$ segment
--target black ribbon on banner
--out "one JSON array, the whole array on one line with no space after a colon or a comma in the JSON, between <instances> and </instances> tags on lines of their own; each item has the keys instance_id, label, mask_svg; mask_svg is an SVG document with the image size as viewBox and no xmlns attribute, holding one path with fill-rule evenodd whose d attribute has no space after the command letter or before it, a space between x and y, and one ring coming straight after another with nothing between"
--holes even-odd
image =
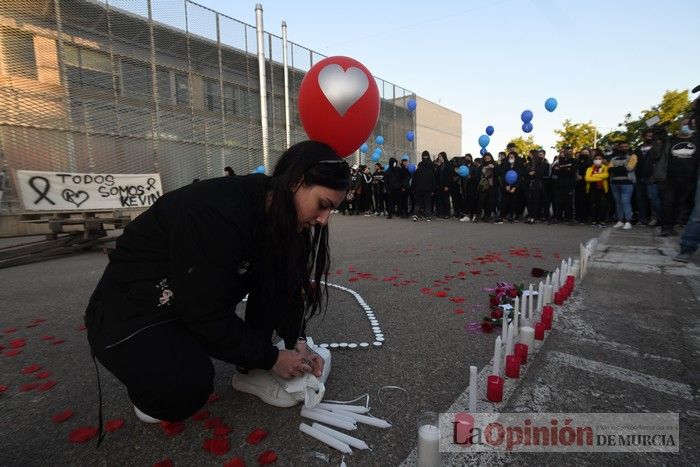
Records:
<instances>
[{"instance_id":1,"label":"black ribbon on banner","mask_svg":"<svg viewBox=\"0 0 700 467\"><path fill-rule=\"evenodd\" d=\"M43 198L51 204L56 205L47 195L50 189L50 184L49 180L44 177L40 176L35 176L30 178L28 182L30 186L39 196L34 202L36 206ZM36 185L37 181L43 181L43 188L40 188Z\"/></svg>"}]
</instances>

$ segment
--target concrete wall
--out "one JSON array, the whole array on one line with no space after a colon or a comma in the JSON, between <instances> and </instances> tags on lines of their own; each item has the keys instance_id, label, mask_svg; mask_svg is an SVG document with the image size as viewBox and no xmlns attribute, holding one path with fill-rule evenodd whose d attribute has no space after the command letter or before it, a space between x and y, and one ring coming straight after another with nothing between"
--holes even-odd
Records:
<instances>
[{"instance_id":1,"label":"concrete wall","mask_svg":"<svg viewBox=\"0 0 700 467\"><path fill-rule=\"evenodd\" d=\"M449 157L461 156L462 138L462 118L461 114L417 96L416 121L417 128L416 135L416 148L418 156L424 150L428 150L433 158L441 151L446 152Z\"/></svg>"}]
</instances>

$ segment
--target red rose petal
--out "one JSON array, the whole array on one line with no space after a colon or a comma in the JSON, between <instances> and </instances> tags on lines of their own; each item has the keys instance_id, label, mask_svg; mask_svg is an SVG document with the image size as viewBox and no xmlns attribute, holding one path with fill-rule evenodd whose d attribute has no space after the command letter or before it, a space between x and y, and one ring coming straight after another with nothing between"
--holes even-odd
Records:
<instances>
[{"instance_id":1,"label":"red rose petal","mask_svg":"<svg viewBox=\"0 0 700 467\"><path fill-rule=\"evenodd\" d=\"M55 423L61 423L73 417L74 413L71 409L66 409L66 410L59 412L52 416L51 420Z\"/></svg>"},{"instance_id":2,"label":"red rose petal","mask_svg":"<svg viewBox=\"0 0 700 467\"><path fill-rule=\"evenodd\" d=\"M17 331L17 328L15 327L8 327L10 328L5 328L3 331L4 334L8 334L13 333Z\"/></svg>"},{"instance_id":3,"label":"red rose petal","mask_svg":"<svg viewBox=\"0 0 700 467\"><path fill-rule=\"evenodd\" d=\"M32 323L34 323L39 324L47 321L47 319L45 318L35 318Z\"/></svg>"},{"instance_id":4,"label":"red rose petal","mask_svg":"<svg viewBox=\"0 0 700 467\"><path fill-rule=\"evenodd\" d=\"M219 400L220 398L221 397L217 394L215 393L211 393L207 401L207 403L213 403Z\"/></svg>"},{"instance_id":5,"label":"red rose petal","mask_svg":"<svg viewBox=\"0 0 700 467\"><path fill-rule=\"evenodd\" d=\"M21 348L18 349L10 349L5 351L4 354L5 355L9 357L13 357L23 352Z\"/></svg>"},{"instance_id":6,"label":"red rose petal","mask_svg":"<svg viewBox=\"0 0 700 467\"><path fill-rule=\"evenodd\" d=\"M447 296L447 292L443 290L441 290L434 293L434 294L436 297L443 298Z\"/></svg>"},{"instance_id":7,"label":"red rose petal","mask_svg":"<svg viewBox=\"0 0 700 467\"><path fill-rule=\"evenodd\" d=\"M22 338L18 338L11 341L9 343L10 348L15 349L21 348L25 346L26 342L26 339Z\"/></svg>"},{"instance_id":8,"label":"red rose petal","mask_svg":"<svg viewBox=\"0 0 700 467\"><path fill-rule=\"evenodd\" d=\"M0 344L0 351L4 349L5 348L3 344Z\"/></svg>"},{"instance_id":9,"label":"red rose petal","mask_svg":"<svg viewBox=\"0 0 700 467\"><path fill-rule=\"evenodd\" d=\"M8 385L0 385L0 393L3 393L7 391L8 387Z\"/></svg>"},{"instance_id":10,"label":"red rose petal","mask_svg":"<svg viewBox=\"0 0 700 467\"><path fill-rule=\"evenodd\" d=\"M171 422L163 421L159 423L167 436L174 436L181 433L184 429L184 424L181 422Z\"/></svg>"},{"instance_id":11,"label":"red rose petal","mask_svg":"<svg viewBox=\"0 0 700 467\"><path fill-rule=\"evenodd\" d=\"M22 369L21 372L23 374L30 374L35 372L42 368L41 367L41 366L35 363L34 363Z\"/></svg>"},{"instance_id":12,"label":"red rose petal","mask_svg":"<svg viewBox=\"0 0 700 467\"><path fill-rule=\"evenodd\" d=\"M228 426L224 424L220 426L215 428L214 433L214 435L218 437L223 436L225 436L234 430Z\"/></svg>"},{"instance_id":13,"label":"red rose petal","mask_svg":"<svg viewBox=\"0 0 700 467\"><path fill-rule=\"evenodd\" d=\"M57 339L52 342L52 345L58 345L63 343L66 341L63 339Z\"/></svg>"},{"instance_id":14,"label":"red rose petal","mask_svg":"<svg viewBox=\"0 0 700 467\"><path fill-rule=\"evenodd\" d=\"M40 324L38 323L33 323L25 326L27 327L25 328L33 328L38 326Z\"/></svg>"},{"instance_id":15,"label":"red rose petal","mask_svg":"<svg viewBox=\"0 0 700 467\"><path fill-rule=\"evenodd\" d=\"M261 428L257 428L248 435L246 439L249 444L258 444L264 439L268 436L268 432Z\"/></svg>"},{"instance_id":16,"label":"red rose petal","mask_svg":"<svg viewBox=\"0 0 700 467\"><path fill-rule=\"evenodd\" d=\"M85 325L83 323L82 325L76 326L75 329L77 331L85 331L87 329Z\"/></svg>"},{"instance_id":17,"label":"red rose petal","mask_svg":"<svg viewBox=\"0 0 700 467\"><path fill-rule=\"evenodd\" d=\"M52 335L43 335L41 339L45 341L53 340L56 337Z\"/></svg>"},{"instance_id":18,"label":"red rose petal","mask_svg":"<svg viewBox=\"0 0 700 467\"><path fill-rule=\"evenodd\" d=\"M276 462L278 458L277 454L272 450L270 450L263 452L258 458L258 463L261 465L267 465L272 464Z\"/></svg>"},{"instance_id":19,"label":"red rose petal","mask_svg":"<svg viewBox=\"0 0 700 467\"><path fill-rule=\"evenodd\" d=\"M210 415L210 412L205 410L201 410L194 414L192 417L193 420L200 421L207 419Z\"/></svg>"},{"instance_id":20,"label":"red rose petal","mask_svg":"<svg viewBox=\"0 0 700 467\"><path fill-rule=\"evenodd\" d=\"M210 429L212 428L216 428L222 425L222 421L221 417L215 417L208 419L205 423L205 427Z\"/></svg>"},{"instance_id":21,"label":"red rose petal","mask_svg":"<svg viewBox=\"0 0 700 467\"><path fill-rule=\"evenodd\" d=\"M27 392L32 390L38 387L39 385L39 383L34 382L32 383L27 383L23 384L20 388L20 392Z\"/></svg>"},{"instance_id":22,"label":"red rose petal","mask_svg":"<svg viewBox=\"0 0 700 467\"><path fill-rule=\"evenodd\" d=\"M228 439L224 438L214 438L205 440L203 444L203 449L216 455L222 455L226 453L230 450L230 444Z\"/></svg>"},{"instance_id":23,"label":"red rose petal","mask_svg":"<svg viewBox=\"0 0 700 467\"><path fill-rule=\"evenodd\" d=\"M52 372L48 371L46 371L38 373L35 375L37 379L44 379L52 375Z\"/></svg>"},{"instance_id":24,"label":"red rose petal","mask_svg":"<svg viewBox=\"0 0 700 467\"><path fill-rule=\"evenodd\" d=\"M245 467L245 463L243 459L240 457L236 457L224 463L223 467Z\"/></svg>"},{"instance_id":25,"label":"red rose petal","mask_svg":"<svg viewBox=\"0 0 700 467\"><path fill-rule=\"evenodd\" d=\"M98 429L93 427L83 427L72 430L69 436L70 442L75 443L84 443L95 437L98 433Z\"/></svg>"},{"instance_id":26,"label":"red rose petal","mask_svg":"<svg viewBox=\"0 0 700 467\"><path fill-rule=\"evenodd\" d=\"M455 303L462 303L466 300L462 297L457 297L457 296L455 297L451 297L450 300L451 301Z\"/></svg>"},{"instance_id":27,"label":"red rose petal","mask_svg":"<svg viewBox=\"0 0 700 467\"><path fill-rule=\"evenodd\" d=\"M456 314L464 314L465 310L461 308L457 308L459 309L455 309L454 312Z\"/></svg>"},{"instance_id":28,"label":"red rose petal","mask_svg":"<svg viewBox=\"0 0 700 467\"><path fill-rule=\"evenodd\" d=\"M109 432L114 432L122 428L124 424L125 423L123 419L114 419L106 422L104 426L104 431Z\"/></svg>"},{"instance_id":29,"label":"red rose petal","mask_svg":"<svg viewBox=\"0 0 700 467\"><path fill-rule=\"evenodd\" d=\"M174 465L172 459L168 458L166 458L154 464L153 463L153 467L173 467Z\"/></svg>"},{"instance_id":30,"label":"red rose petal","mask_svg":"<svg viewBox=\"0 0 700 467\"><path fill-rule=\"evenodd\" d=\"M37 391L42 392L48 391L49 390L54 387L57 383L56 381L51 380L45 382L41 384L37 387Z\"/></svg>"}]
</instances>

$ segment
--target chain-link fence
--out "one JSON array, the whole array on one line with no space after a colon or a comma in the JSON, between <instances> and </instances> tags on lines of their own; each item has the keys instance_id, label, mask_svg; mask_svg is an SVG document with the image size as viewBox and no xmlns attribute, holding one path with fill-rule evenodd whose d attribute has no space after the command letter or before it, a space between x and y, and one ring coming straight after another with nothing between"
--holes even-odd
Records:
<instances>
[{"instance_id":1,"label":"chain-link fence","mask_svg":"<svg viewBox=\"0 0 700 467\"><path fill-rule=\"evenodd\" d=\"M199 179L221 176L225 166L230 166L238 173L247 173L264 163L268 173L287 146L283 37L264 32L265 90L267 101L268 155L264 154L256 28L188 0L3 0L0 4L0 161L5 187L0 212L22 212L13 183L15 169L97 173L160 173L165 192ZM385 137L383 161L415 151L405 137L407 130L415 130L415 117L404 105L415 94L377 78L382 102L379 122L368 143L372 146L376 134ZM299 85L308 69L325 56L288 41L289 140L292 144L307 138L296 110ZM364 162L358 152L355 162Z\"/></svg>"}]
</instances>

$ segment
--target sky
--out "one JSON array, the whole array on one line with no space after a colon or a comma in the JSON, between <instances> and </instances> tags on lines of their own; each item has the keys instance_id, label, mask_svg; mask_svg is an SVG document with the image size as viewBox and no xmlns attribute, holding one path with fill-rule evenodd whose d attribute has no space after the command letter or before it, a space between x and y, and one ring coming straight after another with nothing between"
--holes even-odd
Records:
<instances>
[{"instance_id":1,"label":"sky","mask_svg":"<svg viewBox=\"0 0 700 467\"><path fill-rule=\"evenodd\" d=\"M642 110L659 103L665 91L691 89L700 83L700 0L470 0L392 1L262 0L265 30L281 36L281 23L286 20L289 40L325 55L347 55L363 63L375 76L394 83L462 115L462 152L479 153L478 138L490 124L495 130L488 148L492 153L502 149L512 137L527 136L521 129L520 113L526 109L533 110L534 141L549 151L558 139L554 133L568 117L575 123L592 122L602 134L612 131L629 111L636 117ZM255 24L255 4L237 0L197 0L200 4L250 24ZM544 101L549 97L557 98L559 106L552 114L544 110Z\"/></svg>"}]
</instances>

